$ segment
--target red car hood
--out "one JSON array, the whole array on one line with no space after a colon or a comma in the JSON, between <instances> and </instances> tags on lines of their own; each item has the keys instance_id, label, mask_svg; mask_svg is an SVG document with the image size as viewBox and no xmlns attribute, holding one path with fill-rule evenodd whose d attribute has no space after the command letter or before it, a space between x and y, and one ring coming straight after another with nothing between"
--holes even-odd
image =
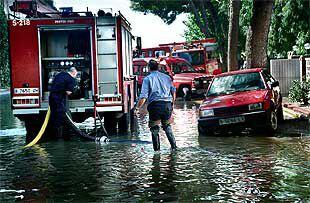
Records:
<instances>
[{"instance_id":1,"label":"red car hood","mask_svg":"<svg viewBox=\"0 0 310 203\"><path fill-rule=\"evenodd\" d=\"M181 73L179 74L175 74L173 77L175 81L175 79L178 80L191 80L198 77L208 77L208 74L204 73Z\"/></svg>"},{"instance_id":2,"label":"red car hood","mask_svg":"<svg viewBox=\"0 0 310 203\"><path fill-rule=\"evenodd\" d=\"M234 94L216 96L214 97L209 97L205 99L201 105L201 109L209 109L225 107L237 106L250 104L254 103L263 102L268 92L268 90L250 90L252 91L247 91L232 93Z\"/></svg>"}]
</instances>

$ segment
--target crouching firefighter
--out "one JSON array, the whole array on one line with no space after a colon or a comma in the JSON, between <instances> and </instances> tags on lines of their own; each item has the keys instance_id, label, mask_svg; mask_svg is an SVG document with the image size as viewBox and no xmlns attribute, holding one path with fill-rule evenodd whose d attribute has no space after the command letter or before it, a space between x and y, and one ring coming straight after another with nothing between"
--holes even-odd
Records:
<instances>
[{"instance_id":1,"label":"crouching firefighter","mask_svg":"<svg viewBox=\"0 0 310 203\"><path fill-rule=\"evenodd\" d=\"M149 120L149 124L150 130L152 134L153 147L155 151L161 150L160 149L159 129L160 130L159 124L161 123L162 127L165 132L170 144L172 149L176 149L176 142L172 130L170 123L170 118L172 113L173 107L173 103L175 100L176 94L176 90L172 82L171 78L167 75L158 71L158 63L154 60L150 60L148 65L150 69L150 74L144 78L138 103L135 109L136 114L138 110L147 100L148 104Z\"/></svg>"},{"instance_id":2,"label":"crouching firefighter","mask_svg":"<svg viewBox=\"0 0 310 203\"><path fill-rule=\"evenodd\" d=\"M55 133L56 138L59 138L63 136L63 126L64 122L65 114L67 110L67 99L68 95L71 95L74 90L76 86L76 82L75 77L76 79L77 72L76 68L72 67L71 67L68 72L63 71L57 74L54 79L50 90L49 103L51 111L51 125L53 128L53 133Z\"/></svg>"}]
</instances>

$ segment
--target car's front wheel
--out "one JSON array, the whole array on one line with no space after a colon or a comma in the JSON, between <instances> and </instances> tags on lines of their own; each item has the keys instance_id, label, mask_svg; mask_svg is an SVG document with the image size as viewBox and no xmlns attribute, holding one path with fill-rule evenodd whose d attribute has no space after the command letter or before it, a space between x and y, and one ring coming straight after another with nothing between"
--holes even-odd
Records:
<instances>
[{"instance_id":1,"label":"car's front wheel","mask_svg":"<svg viewBox=\"0 0 310 203\"><path fill-rule=\"evenodd\" d=\"M269 116L268 117L267 126L267 130L272 133L274 133L278 128L278 117L275 111L273 111L275 110L271 111Z\"/></svg>"},{"instance_id":2,"label":"car's front wheel","mask_svg":"<svg viewBox=\"0 0 310 203\"><path fill-rule=\"evenodd\" d=\"M208 129L207 129L204 127L200 125L198 125L198 128L199 136L210 136L214 135L214 132L212 130Z\"/></svg>"},{"instance_id":3,"label":"car's front wheel","mask_svg":"<svg viewBox=\"0 0 310 203\"><path fill-rule=\"evenodd\" d=\"M277 114L278 122L280 123L284 121L283 108L281 104L280 107L278 109Z\"/></svg>"}]
</instances>

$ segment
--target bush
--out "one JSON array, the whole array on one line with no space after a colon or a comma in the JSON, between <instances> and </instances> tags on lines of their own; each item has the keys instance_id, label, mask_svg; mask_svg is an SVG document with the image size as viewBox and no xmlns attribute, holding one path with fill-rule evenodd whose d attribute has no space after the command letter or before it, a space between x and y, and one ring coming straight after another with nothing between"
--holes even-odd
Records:
<instances>
[{"instance_id":1,"label":"bush","mask_svg":"<svg viewBox=\"0 0 310 203\"><path fill-rule=\"evenodd\" d=\"M299 102L304 104L307 105L309 104L310 94L310 79L308 79L306 80L301 81L295 80L293 81L289 91L289 100L293 102Z\"/></svg>"}]
</instances>

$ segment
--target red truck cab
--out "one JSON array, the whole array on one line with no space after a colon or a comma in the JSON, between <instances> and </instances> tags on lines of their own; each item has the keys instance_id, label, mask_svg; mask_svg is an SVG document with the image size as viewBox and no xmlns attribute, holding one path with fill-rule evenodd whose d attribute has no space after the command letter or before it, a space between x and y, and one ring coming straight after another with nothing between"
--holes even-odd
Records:
<instances>
[{"instance_id":1,"label":"red truck cab","mask_svg":"<svg viewBox=\"0 0 310 203\"><path fill-rule=\"evenodd\" d=\"M205 93L212 78L213 77L205 73L201 73L197 71L184 59L176 57L164 57L159 59L159 70L169 75L173 79L173 83L176 88L177 92L177 96L182 97L189 99L191 96L195 95L199 96ZM149 71L147 66L148 62L151 58L141 58L137 59L134 59L133 63L134 67L134 74L138 75L138 86L142 87L143 78L148 75Z\"/></svg>"},{"instance_id":2,"label":"red truck cab","mask_svg":"<svg viewBox=\"0 0 310 203\"><path fill-rule=\"evenodd\" d=\"M278 127L278 121L283 120L282 102L282 98L280 93L279 82L274 79L268 72L260 68L256 69L249 69L225 73L215 76L207 92L206 97L199 109L199 114L198 127L200 135L208 135L212 134L216 131L226 131L242 128L250 128L272 132L276 131Z\"/></svg>"}]
</instances>

